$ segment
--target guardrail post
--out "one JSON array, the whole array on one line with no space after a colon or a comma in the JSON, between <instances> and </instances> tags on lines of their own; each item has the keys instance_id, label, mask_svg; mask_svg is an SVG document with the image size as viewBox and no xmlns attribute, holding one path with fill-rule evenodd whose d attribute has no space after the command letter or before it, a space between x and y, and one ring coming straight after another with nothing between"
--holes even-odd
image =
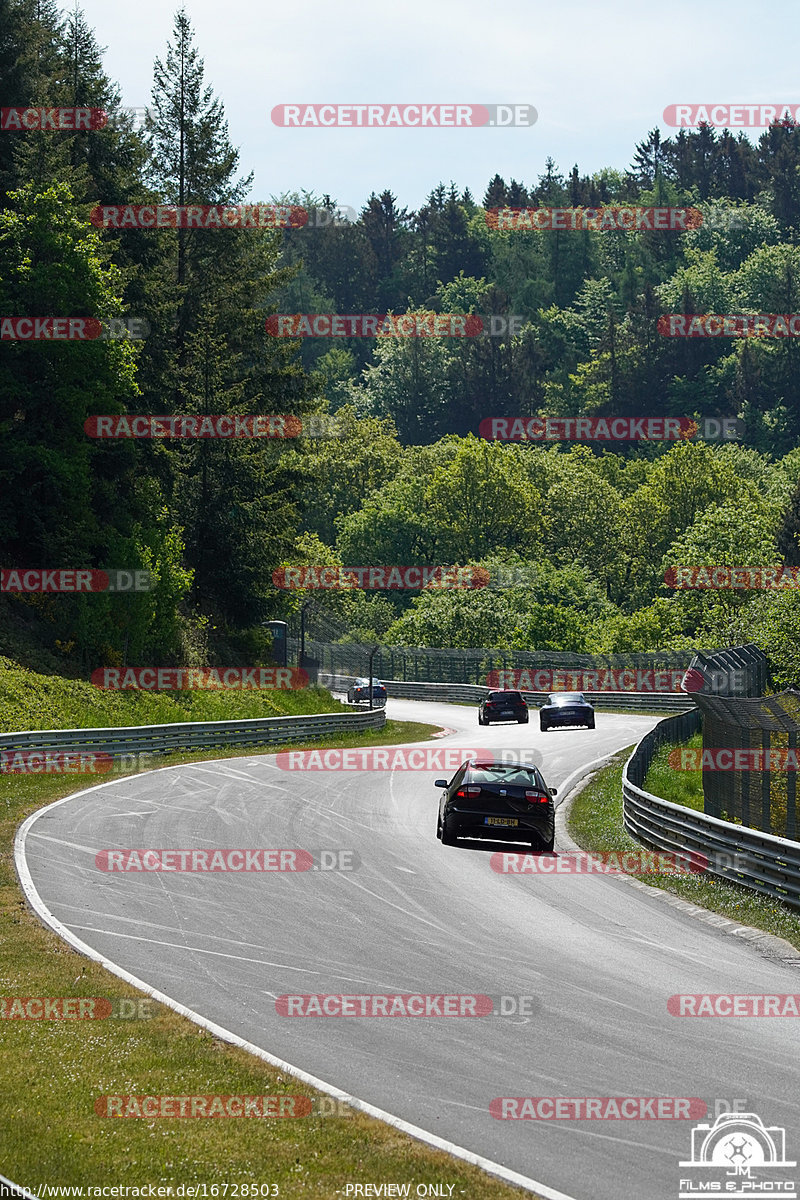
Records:
<instances>
[{"instance_id":1,"label":"guardrail post","mask_svg":"<svg viewBox=\"0 0 800 1200\"><path fill-rule=\"evenodd\" d=\"M765 764L762 770L761 775L762 829L770 832L772 828L771 815L771 774L769 762L769 755L771 739L770 731L764 730L761 737L762 749Z\"/></svg>"}]
</instances>

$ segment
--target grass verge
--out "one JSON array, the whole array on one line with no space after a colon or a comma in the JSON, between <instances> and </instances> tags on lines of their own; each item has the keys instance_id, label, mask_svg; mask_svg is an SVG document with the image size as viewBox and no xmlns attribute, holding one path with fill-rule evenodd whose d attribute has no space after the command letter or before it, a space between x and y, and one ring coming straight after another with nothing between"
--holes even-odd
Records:
<instances>
[{"instance_id":1,"label":"grass verge","mask_svg":"<svg viewBox=\"0 0 800 1200\"><path fill-rule=\"evenodd\" d=\"M780 904L760 897L744 888L698 874L674 875L638 873L634 877L678 895L691 902L743 924L755 927L783 938L800 950L800 915ZM578 794L572 803L567 823L568 832L583 849L595 853L623 853L642 849L640 844L630 837L623 827L622 800L622 772L625 762L633 750L632 746L618 754L609 765L601 769Z\"/></svg>"},{"instance_id":2,"label":"grass verge","mask_svg":"<svg viewBox=\"0 0 800 1200\"><path fill-rule=\"evenodd\" d=\"M326 689L317 686L299 690L247 689L243 690L164 692L103 690L87 682L37 673L20 666L11 659L0 656L0 731L78 728L95 728L266 717L345 711L350 707L334 699Z\"/></svg>"},{"instance_id":3,"label":"grass verge","mask_svg":"<svg viewBox=\"0 0 800 1200\"><path fill-rule=\"evenodd\" d=\"M100 1095L178 1095L317 1096L317 1092L244 1052L223 1043L165 1007L147 1020L0 1020L0 1172L41 1197L43 1185L162 1187L197 1186L196 1196L226 1196L341 1197L346 1184L373 1181L409 1184L412 1196L420 1184L451 1184L453 1200L501 1200L520 1195L519 1190L352 1109L347 1116L310 1116L297 1119L105 1118L96 1115L93 1104ZM138 994L96 964L82 957L42 926L24 902L13 867L13 837L18 826L33 810L96 781L94 776L0 775L0 997L130 997ZM306 743L309 748L390 744L425 738L432 726L388 720L383 730ZM160 757L158 765L252 755L301 748L295 745L204 752Z\"/></svg>"},{"instance_id":4,"label":"grass verge","mask_svg":"<svg viewBox=\"0 0 800 1200\"><path fill-rule=\"evenodd\" d=\"M647 791L668 801L702 812L704 811L704 797L701 770L677 770L668 762L669 754L676 748L674 744L665 744L657 750L646 776L643 786ZM702 733L698 732L687 741L681 744L681 748L702 748Z\"/></svg>"}]
</instances>

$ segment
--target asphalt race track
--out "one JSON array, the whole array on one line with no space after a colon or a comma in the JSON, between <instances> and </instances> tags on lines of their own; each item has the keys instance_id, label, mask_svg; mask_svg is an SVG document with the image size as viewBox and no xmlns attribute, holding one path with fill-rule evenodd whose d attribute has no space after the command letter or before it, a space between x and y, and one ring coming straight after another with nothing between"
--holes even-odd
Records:
<instances>
[{"instance_id":1,"label":"asphalt race track","mask_svg":"<svg viewBox=\"0 0 800 1200\"><path fill-rule=\"evenodd\" d=\"M438 772L287 771L276 768L274 755L254 756L188 765L111 782L43 812L28 832L24 855L35 887L51 913L79 938L155 988L254 1044L390 1113L579 1200L676 1200L690 1153L692 1120L497 1120L488 1111L494 1097L700 1097L714 1121L717 1099L759 1114L766 1125L786 1127L786 1158L800 1159L800 1103L797 1020L766 1018L679 1018L667 1013L667 997L677 993L799 993L797 970L611 876L498 875L489 868L492 850L516 848L501 843L441 845L435 836ZM443 725L454 732L433 745L541 749L545 779L556 788L581 766L639 739L659 718L598 713L596 730L539 731L535 711L529 725L478 728L475 708L390 699L388 715ZM357 851L358 870L267 873L106 873L94 864L102 848L331 848ZM537 997L533 1017L287 1017L276 1014L275 998L284 994L452 993Z\"/></svg>"}]
</instances>

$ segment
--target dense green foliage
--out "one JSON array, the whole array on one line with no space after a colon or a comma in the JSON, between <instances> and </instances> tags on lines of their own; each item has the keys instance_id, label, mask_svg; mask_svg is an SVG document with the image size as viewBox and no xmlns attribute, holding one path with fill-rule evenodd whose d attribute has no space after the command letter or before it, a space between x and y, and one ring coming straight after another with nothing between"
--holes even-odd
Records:
<instances>
[{"instance_id":1,"label":"dense green foliage","mask_svg":"<svg viewBox=\"0 0 800 1200\"><path fill-rule=\"evenodd\" d=\"M390 189L371 194L355 220L339 220L336 199L299 193L271 199L305 205L311 220L299 229L98 229L88 217L97 203L238 204L251 188L183 11L154 67L152 106L145 130L133 128L80 9L63 17L52 0L0 0L0 60L7 104L103 106L113 118L97 131L6 133L0 140L0 312L14 316L141 317L151 328L145 341L5 341L0 360L0 559L4 566L147 567L157 581L154 591L136 596L0 596L1 649L25 660L31 638L44 647L35 664L82 675L103 664L259 660L269 652L259 624L268 617L295 617L306 595L281 592L271 578L279 564L482 564L492 573L518 567L525 586L458 591L313 594L316 626L353 641L579 651L632 651L756 640L769 651L779 683L800 678L800 606L796 592L676 592L663 584L670 565L800 563L800 374L792 338L663 338L657 317L670 312L789 313L800 309L800 126L779 122L754 141L704 128L663 140L656 129L635 149L630 169L563 176L551 159L535 184L493 177L482 200L440 182L417 212L402 209ZM743 424L742 444L668 443L501 445L476 436L483 417L504 416L737 417ZM97 414L303 414L334 413L341 436L290 440L92 440L83 422ZM264 330L272 312L441 312L515 318L518 331L495 337L276 338ZM704 222L685 232L499 230L487 216L490 208L634 205L696 206Z\"/></svg>"}]
</instances>

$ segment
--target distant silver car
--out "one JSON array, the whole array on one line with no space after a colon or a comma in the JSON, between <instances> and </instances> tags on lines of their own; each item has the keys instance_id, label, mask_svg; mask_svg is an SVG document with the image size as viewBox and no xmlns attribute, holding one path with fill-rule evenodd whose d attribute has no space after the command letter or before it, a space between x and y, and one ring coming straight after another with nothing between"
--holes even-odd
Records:
<instances>
[{"instance_id":1,"label":"distant silver car","mask_svg":"<svg viewBox=\"0 0 800 1200\"><path fill-rule=\"evenodd\" d=\"M540 709L540 728L543 733L556 726L583 726L589 729L595 729L595 714L593 706L581 692L559 692L549 694L546 702Z\"/></svg>"}]
</instances>

